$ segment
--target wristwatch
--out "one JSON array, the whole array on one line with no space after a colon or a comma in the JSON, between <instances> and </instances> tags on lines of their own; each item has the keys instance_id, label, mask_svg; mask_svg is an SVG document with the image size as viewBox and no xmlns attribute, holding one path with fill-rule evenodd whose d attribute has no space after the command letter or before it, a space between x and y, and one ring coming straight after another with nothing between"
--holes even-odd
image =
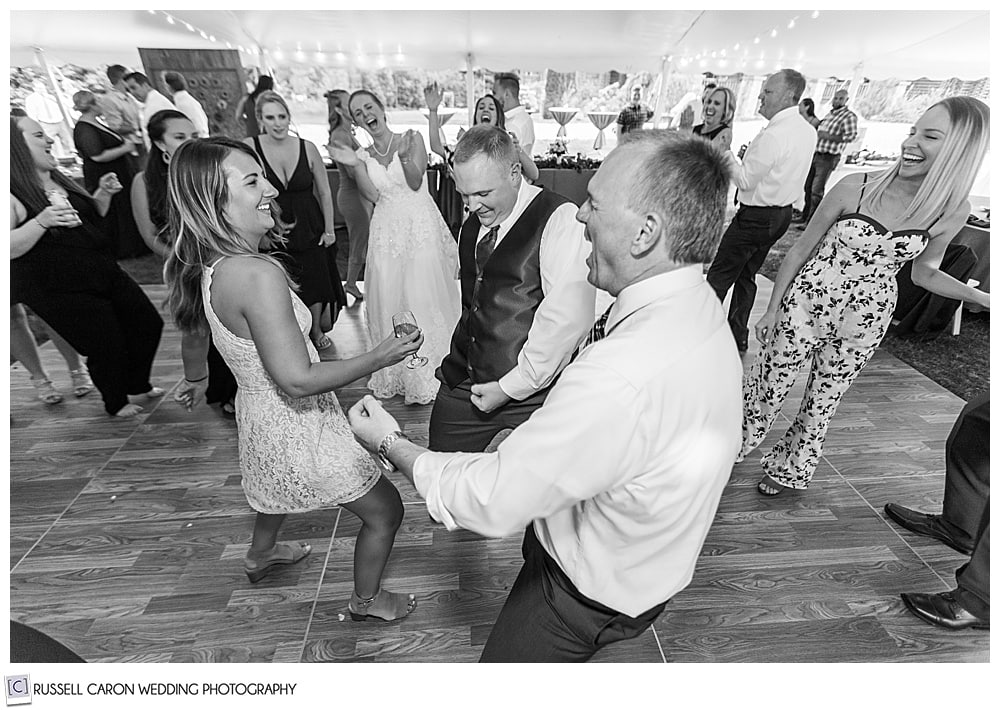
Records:
<instances>
[{"instance_id":1,"label":"wristwatch","mask_svg":"<svg viewBox=\"0 0 1000 710\"><path fill-rule=\"evenodd\" d=\"M377 457L380 464L389 472L397 470L388 457L389 450L394 443L400 438L409 440L402 431L396 430L388 434L384 437L379 445L377 452Z\"/></svg>"}]
</instances>

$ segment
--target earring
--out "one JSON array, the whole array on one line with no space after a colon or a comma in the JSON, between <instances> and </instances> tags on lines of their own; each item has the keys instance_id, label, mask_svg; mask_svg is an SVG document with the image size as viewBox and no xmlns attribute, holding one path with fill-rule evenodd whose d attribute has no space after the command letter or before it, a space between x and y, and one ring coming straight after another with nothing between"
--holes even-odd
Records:
<instances>
[{"instance_id":1,"label":"earring","mask_svg":"<svg viewBox=\"0 0 1000 710\"><path fill-rule=\"evenodd\" d=\"M161 155L162 159L165 164L169 165L170 161L170 156L167 152L162 152Z\"/></svg>"}]
</instances>

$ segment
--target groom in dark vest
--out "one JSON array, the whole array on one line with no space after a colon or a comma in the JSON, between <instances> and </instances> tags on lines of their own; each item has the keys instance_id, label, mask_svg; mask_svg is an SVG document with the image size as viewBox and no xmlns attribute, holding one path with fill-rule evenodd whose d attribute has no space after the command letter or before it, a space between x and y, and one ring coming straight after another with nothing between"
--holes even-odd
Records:
<instances>
[{"instance_id":1,"label":"groom in dark vest","mask_svg":"<svg viewBox=\"0 0 1000 710\"><path fill-rule=\"evenodd\" d=\"M589 245L584 239L583 226L575 218L577 207L565 197L523 181L517 150L508 134L494 126L479 125L466 132L455 149L454 168L456 186L470 212L459 237L462 313L452 338L451 349L436 372L441 385L434 404L429 427L429 448L438 451L482 452L498 432L519 426L543 403L551 385L590 331L595 315L595 288L587 282Z\"/></svg>"}]
</instances>

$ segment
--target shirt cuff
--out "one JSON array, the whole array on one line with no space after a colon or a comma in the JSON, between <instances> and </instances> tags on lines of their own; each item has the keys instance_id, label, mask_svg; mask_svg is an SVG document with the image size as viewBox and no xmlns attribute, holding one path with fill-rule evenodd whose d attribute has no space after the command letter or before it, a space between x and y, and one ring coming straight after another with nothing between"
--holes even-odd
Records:
<instances>
[{"instance_id":1,"label":"shirt cuff","mask_svg":"<svg viewBox=\"0 0 1000 710\"><path fill-rule=\"evenodd\" d=\"M527 382L516 368L511 370L499 379L498 383L502 391L513 400L517 401L521 401L536 393L538 389Z\"/></svg>"},{"instance_id":2,"label":"shirt cuff","mask_svg":"<svg viewBox=\"0 0 1000 710\"><path fill-rule=\"evenodd\" d=\"M454 455L452 454L436 452L425 452L417 457L413 466L413 483L418 492L425 501L428 512L434 520L444 524L449 531L460 529L454 519L442 503L440 493L440 477L444 467Z\"/></svg>"}]
</instances>

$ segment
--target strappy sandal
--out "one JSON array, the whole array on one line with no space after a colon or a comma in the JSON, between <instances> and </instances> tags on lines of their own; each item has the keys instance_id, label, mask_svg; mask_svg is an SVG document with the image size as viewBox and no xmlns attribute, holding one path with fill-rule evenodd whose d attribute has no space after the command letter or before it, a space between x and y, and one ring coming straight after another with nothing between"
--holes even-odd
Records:
<instances>
[{"instance_id":1,"label":"strappy sandal","mask_svg":"<svg viewBox=\"0 0 1000 710\"><path fill-rule=\"evenodd\" d=\"M768 475L765 475L757 485L756 488L758 493L766 497L774 497L779 495L784 491L786 487L778 483Z\"/></svg>"},{"instance_id":2,"label":"strappy sandal","mask_svg":"<svg viewBox=\"0 0 1000 710\"><path fill-rule=\"evenodd\" d=\"M75 370L69 370L75 398L79 398L87 395L95 388L87 370L81 367Z\"/></svg>"},{"instance_id":3,"label":"strappy sandal","mask_svg":"<svg viewBox=\"0 0 1000 710\"><path fill-rule=\"evenodd\" d=\"M365 621L371 618L387 621L391 621L404 618L415 610L417 603L414 594L394 593L381 589L371 598L362 598L355 591L349 604L349 612L353 621ZM378 599L377 609L370 609Z\"/></svg>"},{"instance_id":4,"label":"strappy sandal","mask_svg":"<svg viewBox=\"0 0 1000 710\"><path fill-rule=\"evenodd\" d=\"M248 556L244 562L244 569L251 583L256 583L268 576L276 567L291 565L300 561L310 554L312 547L306 543L276 543L270 555L262 560L251 560Z\"/></svg>"},{"instance_id":5,"label":"strappy sandal","mask_svg":"<svg viewBox=\"0 0 1000 710\"><path fill-rule=\"evenodd\" d=\"M63 395L55 389L51 380L47 378L40 379L30 378L30 381L35 388L37 399L48 405L60 404L63 400Z\"/></svg>"}]
</instances>

